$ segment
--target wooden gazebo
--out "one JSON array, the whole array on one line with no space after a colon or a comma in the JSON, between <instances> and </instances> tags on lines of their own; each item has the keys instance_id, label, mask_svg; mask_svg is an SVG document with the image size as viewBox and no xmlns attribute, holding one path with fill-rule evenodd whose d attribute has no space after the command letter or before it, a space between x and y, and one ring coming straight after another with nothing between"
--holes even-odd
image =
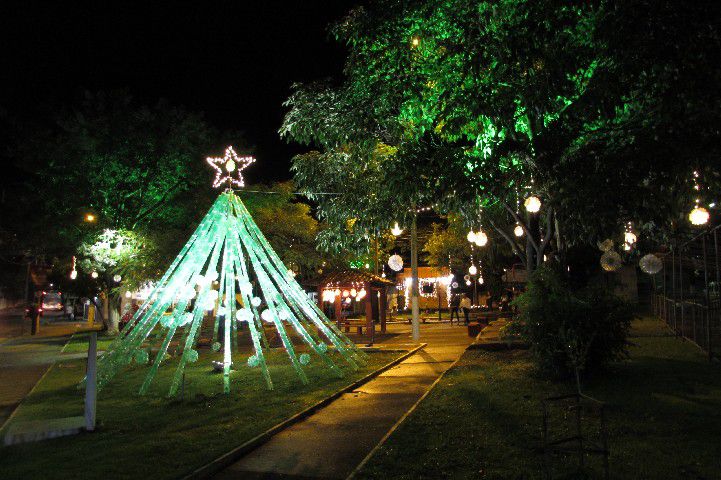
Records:
<instances>
[{"instance_id":1,"label":"wooden gazebo","mask_svg":"<svg viewBox=\"0 0 721 480\"><path fill-rule=\"evenodd\" d=\"M386 332L387 297L386 288L394 286L393 282L381 277L362 270L349 270L330 273L321 279L318 289L319 306L323 311L326 305L333 304L332 319L337 322L339 328L344 328L347 332L352 327L357 327L360 334L364 330L369 335L375 331L374 325L377 320L380 324L380 333ZM343 305L352 306L363 305L364 318L347 318L350 316L344 314Z\"/></svg>"}]
</instances>

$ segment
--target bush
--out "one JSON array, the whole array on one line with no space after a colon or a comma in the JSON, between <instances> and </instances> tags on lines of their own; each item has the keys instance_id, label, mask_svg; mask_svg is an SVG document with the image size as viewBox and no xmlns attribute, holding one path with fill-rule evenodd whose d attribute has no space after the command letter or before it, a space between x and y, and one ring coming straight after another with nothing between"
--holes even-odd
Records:
<instances>
[{"instance_id":1,"label":"bush","mask_svg":"<svg viewBox=\"0 0 721 480\"><path fill-rule=\"evenodd\" d=\"M520 314L517 320L510 326L509 331L518 334L531 345L531 352L540 371L551 377L566 377L599 370L612 361L626 356L626 340L633 315L631 306L616 296L610 291L601 287L572 288L567 279L558 269L550 266L544 266L536 270L529 281L527 291L518 297L515 304L519 306Z\"/></svg>"}]
</instances>

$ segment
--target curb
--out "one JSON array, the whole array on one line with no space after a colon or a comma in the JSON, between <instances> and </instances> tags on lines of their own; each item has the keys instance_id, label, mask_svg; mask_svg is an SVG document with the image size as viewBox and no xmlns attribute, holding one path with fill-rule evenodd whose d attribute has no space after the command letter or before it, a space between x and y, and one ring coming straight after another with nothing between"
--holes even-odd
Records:
<instances>
[{"instance_id":1,"label":"curb","mask_svg":"<svg viewBox=\"0 0 721 480\"><path fill-rule=\"evenodd\" d=\"M205 479L222 470L270 440L274 435L308 417L320 409L326 406L344 394L353 391L358 387L405 360L416 353L428 344L422 343L394 360L347 386L342 388L329 396L258 435L210 462L198 468L181 479L184 480L198 480Z\"/></svg>"},{"instance_id":2,"label":"curb","mask_svg":"<svg viewBox=\"0 0 721 480\"><path fill-rule=\"evenodd\" d=\"M346 480L352 480L356 475L376 453L387 440L399 427L411 413L413 413L418 406L430 393L443 378L447 372L453 369L467 351L469 350L470 344L463 352L430 386L416 402L411 407L393 426L373 448L367 455L346 478Z\"/></svg>"}]
</instances>

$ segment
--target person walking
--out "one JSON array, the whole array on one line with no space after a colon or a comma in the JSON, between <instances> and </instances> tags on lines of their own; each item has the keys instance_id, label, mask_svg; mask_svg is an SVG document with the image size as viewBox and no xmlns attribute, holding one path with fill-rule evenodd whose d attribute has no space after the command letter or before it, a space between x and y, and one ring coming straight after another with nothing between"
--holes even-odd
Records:
<instances>
[{"instance_id":1,"label":"person walking","mask_svg":"<svg viewBox=\"0 0 721 480\"><path fill-rule=\"evenodd\" d=\"M458 324L460 324L460 317L459 313L460 299L458 294L452 294L450 302L451 313L450 318L451 326L453 323L454 313L457 320Z\"/></svg>"},{"instance_id":2,"label":"person walking","mask_svg":"<svg viewBox=\"0 0 721 480\"><path fill-rule=\"evenodd\" d=\"M471 306L471 301L467 294L464 294L460 302L460 306L464 313L465 325L469 325L469 317Z\"/></svg>"}]
</instances>

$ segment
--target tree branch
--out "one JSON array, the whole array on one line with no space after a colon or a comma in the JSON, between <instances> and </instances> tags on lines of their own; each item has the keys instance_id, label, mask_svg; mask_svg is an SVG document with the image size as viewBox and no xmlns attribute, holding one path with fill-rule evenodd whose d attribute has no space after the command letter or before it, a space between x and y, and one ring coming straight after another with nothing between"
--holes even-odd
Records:
<instances>
[{"instance_id":1,"label":"tree branch","mask_svg":"<svg viewBox=\"0 0 721 480\"><path fill-rule=\"evenodd\" d=\"M489 218L489 221L492 227L504 237L511 246L513 250L517 257L521 260L522 264L526 267L526 261L525 256L522 252L520 247L513 239L509 234L497 226L493 220Z\"/></svg>"}]
</instances>

